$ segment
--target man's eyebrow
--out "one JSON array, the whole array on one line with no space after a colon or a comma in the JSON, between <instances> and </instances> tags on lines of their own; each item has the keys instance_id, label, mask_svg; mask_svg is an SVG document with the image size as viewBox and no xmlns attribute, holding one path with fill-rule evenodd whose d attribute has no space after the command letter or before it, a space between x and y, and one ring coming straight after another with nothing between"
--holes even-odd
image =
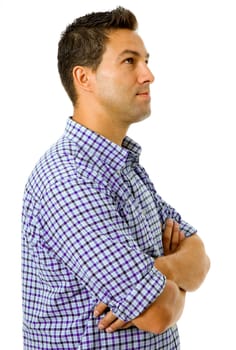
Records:
<instances>
[{"instance_id":1,"label":"man's eyebrow","mask_svg":"<svg viewBox=\"0 0 236 350\"><path fill-rule=\"evenodd\" d=\"M123 51L119 54L118 58L120 58L125 55L129 54L139 57L143 56L137 51L127 49ZM149 58L150 54L149 56L149 53L146 53L145 58Z\"/></svg>"}]
</instances>

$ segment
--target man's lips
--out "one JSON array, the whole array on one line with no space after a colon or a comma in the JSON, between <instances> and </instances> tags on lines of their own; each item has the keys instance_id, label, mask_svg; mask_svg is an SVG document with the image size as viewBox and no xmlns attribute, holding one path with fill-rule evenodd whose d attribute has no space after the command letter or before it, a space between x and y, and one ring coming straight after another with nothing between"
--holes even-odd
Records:
<instances>
[{"instance_id":1,"label":"man's lips","mask_svg":"<svg viewBox=\"0 0 236 350\"><path fill-rule=\"evenodd\" d=\"M138 89L136 95L146 96L150 96L150 90L148 86L143 86L142 88Z\"/></svg>"},{"instance_id":2,"label":"man's lips","mask_svg":"<svg viewBox=\"0 0 236 350\"><path fill-rule=\"evenodd\" d=\"M150 92L148 91L141 91L143 92L139 92L135 95L142 97L149 98L150 100Z\"/></svg>"},{"instance_id":3,"label":"man's lips","mask_svg":"<svg viewBox=\"0 0 236 350\"><path fill-rule=\"evenodd\" d=\"M149 95L149 92L143 92L141 93L137 93L137 95Z\"/></svg>"}]
</instances>

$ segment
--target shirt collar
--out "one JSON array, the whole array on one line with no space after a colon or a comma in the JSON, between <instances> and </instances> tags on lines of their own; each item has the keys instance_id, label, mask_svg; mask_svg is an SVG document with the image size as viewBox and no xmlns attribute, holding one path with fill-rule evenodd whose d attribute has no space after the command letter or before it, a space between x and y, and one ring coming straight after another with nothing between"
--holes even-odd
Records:
<instances>
[{"instance_id":1,"label":"shirt collar","mask_svg":"<svg viewBox=\"0 0 236 350\"><path fill-rule=\"evenodd\" d=\"M141 148L140 145L127 136L123 139L122 147L114 143L102 136L72 120L71 116L68 120L65 131L64 136L72 141L72 142L77 144L81 152L92 162L96 162L98 166L102 166L105 164L110 167L115 171L119 171L123 168L128 164L138 163L141 152Z\"/></svg>"}]
</instances>

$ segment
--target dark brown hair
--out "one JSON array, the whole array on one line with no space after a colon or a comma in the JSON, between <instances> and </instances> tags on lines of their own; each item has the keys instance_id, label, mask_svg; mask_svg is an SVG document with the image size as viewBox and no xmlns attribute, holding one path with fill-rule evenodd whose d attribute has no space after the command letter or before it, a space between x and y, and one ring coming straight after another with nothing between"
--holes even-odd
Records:
<instances>
[{"instance_id":1,"label":"dark brown hair","mask_svg":"<svg viewBox=\"0 0 236 350\"><path fill-rule=\"evenodd\" d=\"M136 30L138 24L135 15L130 11L122 7L118 7L112 11L102 12L94 12L78 18L74 20L72 24L68 25L66 29L62 34L58 46L58 69L62 83L74 106L75 105L77 98L76 92L74 86L72 72L74 67L78 65L90 67L95 71L100 63L106 48L106 44L109 38L109 34L112 30L119 29L125 29Z\"/></svg>"}]
</instances>

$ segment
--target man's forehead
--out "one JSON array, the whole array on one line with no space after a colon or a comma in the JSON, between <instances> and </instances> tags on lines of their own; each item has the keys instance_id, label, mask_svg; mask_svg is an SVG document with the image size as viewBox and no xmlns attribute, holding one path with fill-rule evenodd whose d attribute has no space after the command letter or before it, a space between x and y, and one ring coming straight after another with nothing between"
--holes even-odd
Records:
<instances>
[{"instance_id":1,"label":"man's forehead","mask_svg":"<svg viewBox=\"0 0 236 350\"><path fill-rule=\"evenodd\" d=\"M106 46L107 50L107 51L111 51L118 56L122 56L128 54L133 54L133 55L149 57L149 55L145 47L142 39L138 34L137 32L131 30L123 29L118 29L120 30L115 30L110 33L109 38L109 39Z\"/></svg>"}]
</instances>

